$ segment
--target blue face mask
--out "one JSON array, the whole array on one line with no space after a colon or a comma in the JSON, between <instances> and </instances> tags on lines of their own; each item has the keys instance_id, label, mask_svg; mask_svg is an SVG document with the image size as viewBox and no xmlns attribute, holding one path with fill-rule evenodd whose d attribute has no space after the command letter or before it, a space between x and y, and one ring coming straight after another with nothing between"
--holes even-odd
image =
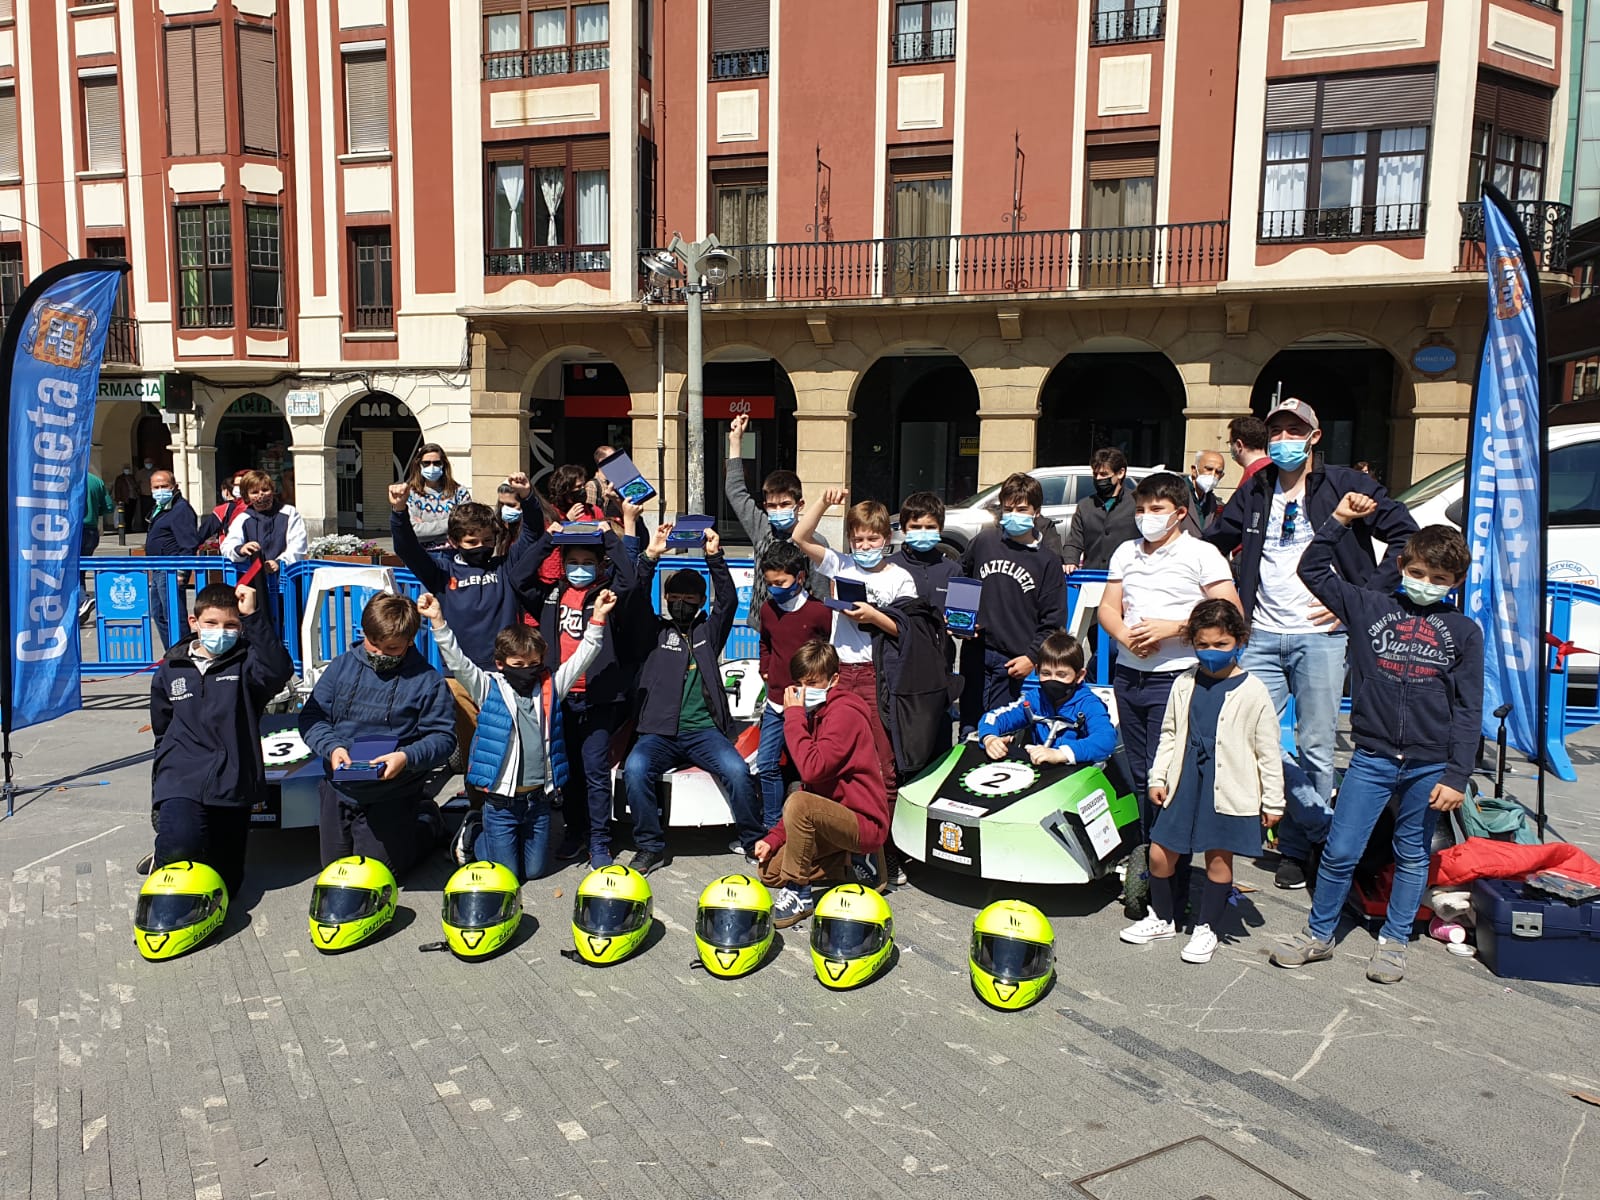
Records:
<instances>
[{"instance_id":1,"label":"blue face mask","mask_svg":"<svg viewBox=\"0 0 1600 1200\"><path fill-rule=\"evenodd\" d=\"M502 519L508 523L520 521L522 517L522 512L520 507L502 505L500 509Z\"/></svg>"},{"instance_id":2,"label":"blue face mask","mask_svg":"<svg viewBox=\"0 0 1600 1200\"><path fill-rule=\"evenodd\" d=\"M940 542L941 536L939 530L921 529L906 531L904 540L906 545L913 550L920 552L926 552L934 550Z\"/></svg>"},{"instance_id":3,"label":"blue face mask","mask_svg":"<svg viewBox=\"0 0 1600 1200\"><path fill-rule=\"evenodd\" d=\"M820 707L826 700L830 689L825 687L815 687L807 686L803 688L805 706L808 710Z\"/></svg>"},{"instance_id":4,"label":"blue face mask","mask_svg":"<svg viewBox=\"0 0 1600 1200\"><path fill-rule=\"evenodd\" d=\"M766 514L773 529L783 530L790 529L795 525L797 517L795 508L766 509Z\"/></svg>"},{"instance_id":5,"label":"blue face mask","mask_svg":"<svg viewBox=\"0 0 1600 1200\"><path fill-rule=\"evenodd\" d=\"M1219 675L1226 673L1238 662L1242 648L1236 647L1231 650L1198 649L1194 652L1202 668L1210 674Z\"/></svg>"},{"instance_id":6,"label":"blue face mask","mask_svg":"<svg viewBox=\"0 0 1600 1200\"><path fill-rule=\"evenodd\" d=\"M1004 532L1013 536L1025 535L1034 529L1034 518L1031 514L1016 512L1004 512L1000 518L1000 525Z\"/></svg>"},{"instance_id":7,"label":"blue face mask","mask_svg":"<svg viewBox=\"0 0 1600 1200\"><path fill-rule=\"evenodd\" d=\"M171 503L176 493L170 489L153 489L151 495L154 502L157 507L163 507Z\"/></svg>"},{"instance_id":8,"label":"blue face mask","mask_svg":"<svg viewBox=\"0 0 1600 1200\"><path fill-rule=\"evenodd\" d=\"M1294 469L1300 466L1307 460L1309 452L1309 439L1291 439L1289 440L1276 440L1269 443L1268 450L1269 457L1274 464L1283 469Z\"/></svg>"},{"instance_id":9,"label":"blue face mask","mask_svg":"<svg viewBox=\"0 0 1600 1200\"><path fill-rule=\"evenodd\" d=\"M425 464L421 468L421 474L424 479L430 482L436 482L442 479L444 475L444 468L440 465Z\"/></svg>"},{"instance_id":10,"label":"blue face mask","mask_svg":"<svg viewBox=\"0 0 1600 1200\"><path fill-rule=\"evenodd\" d=\"M769 597L779 604L787 603L799 595L802 589L802 585L798 580L784 587L769 586L768 591Z\"/></svg>"},{"instance_id":11,"label":"blue face mask","mask_svg":"<svg viewBox=\"0 0 1600 1200\"><path fill-rule=\"evenodd\" d=\"M197 631L197 638L206 651L213 656L218 656L232 649L238 642L240 635L238 630L207 628Z\"/></svg>"},{"instance_id":12,"label":"blue face mask","mask_svg":"<svg viewBox=\"0 0 1600 1200\"><path fill-rule=\"evenodd\" d=\"M881 563L885 553L881 546L869 549L853 551L851 556L857 567L869 571L876 569Z\"/></svg>"},{"instance_id":13,"label":"blue face mask","mask_svg":"<svg viewBox=\"0 0 1600 1200\"><path fill-rule=\"evenodd\" d=\"M565 567L565 577L572 586L582 588L587 587L595 581L597 574L597 570L595 566L587 564L570 564Z\"/></svg>"}]
</instances>

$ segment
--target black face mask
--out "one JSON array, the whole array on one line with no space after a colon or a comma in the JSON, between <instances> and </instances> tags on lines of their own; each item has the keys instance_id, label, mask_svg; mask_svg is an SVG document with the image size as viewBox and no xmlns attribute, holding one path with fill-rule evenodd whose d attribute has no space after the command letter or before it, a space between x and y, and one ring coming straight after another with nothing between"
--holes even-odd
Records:
<instances>
[{"instance_id":1,"label":"black face mask","mask_svg":"<svg viewBox=\"0 0 1600 1200\"><path fill-rule=\"evenodd\" d=\"M1058 709L1071 698L1079 686L1077 682L1070 683L1059 680L1042 680L1039 685L1041 694L1047 699L1054 708Z\"/></svg>"},{"instance_id":2,"label":"black face mask","mask_svg":"<svg viewBox=\"0 0 1600 1200\"><path fill-rule=\"evenodd\" d=\"M700 604L694 600L680 599L672 599L667 601L667 608L669 617L675 625L685 630L691 626L700 611Z\"/></svg>"},{"instance_id":3,"label":"black face mask","mask_svg":"<svg viewBox=\"0 0 1600 1200\"><path fill-rule=\"evenodd\" d=\"M542 667L525 667L503 666L499 671L516 692L524 697L531 696L540 681L543 671Z\"/></svg>"},{"instance_id":4,"label":"black face mask","mask_svg":"<svg viewBox=\"0 0 1600 1200\"><path fill-rule=\"evenodd\" d=\"M494 551L493 546L481 546L469 549L459 549L456 554L467 565L481 568L487 567L493 557Z\"/></svg>"},{"instance_id":5,"label":"black face mask","mask_svg":"<svg viewBox=\"0 0 1600 1200\"><path fill-rule=\"evenodd\" d=\"M1097 478L1093 481L1097 496L1102 499L1109 499L1115 494L1118 487L1118 483L1114 476L1103 478Z\"/></svg>"}]
</instances>

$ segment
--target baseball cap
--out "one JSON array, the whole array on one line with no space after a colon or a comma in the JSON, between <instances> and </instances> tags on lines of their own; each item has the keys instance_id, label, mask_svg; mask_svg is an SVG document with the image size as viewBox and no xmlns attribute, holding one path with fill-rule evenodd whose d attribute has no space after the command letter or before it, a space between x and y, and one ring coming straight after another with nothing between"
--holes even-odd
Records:
<instances>
[{"instance_id":1,"label":"baseball cap","mask_svg":"<svg viewBox=\"0 0 1600 1200\"><path fill-rule=\"evenodd\" d=\"M1302 400L1292 397L1284 399L1270 410L1265 419L1267 424L1271 425L1275 417L1282 415L1291 416L1303 422L1313 430L1320 428L1316 413L1312 406Z\"/></svg>"}]
</instances>

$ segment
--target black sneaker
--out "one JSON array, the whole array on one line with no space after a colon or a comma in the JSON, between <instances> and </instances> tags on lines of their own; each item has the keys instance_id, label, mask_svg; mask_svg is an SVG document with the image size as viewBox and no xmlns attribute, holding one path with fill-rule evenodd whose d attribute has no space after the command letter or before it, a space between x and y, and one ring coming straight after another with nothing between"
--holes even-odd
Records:
<instances>
[{"instance_id":1,"label":"black sneaker","mask_svg":"<svg viewBox=\"0 0 1600 1200\"><path fill-rule=\"evenodd\" d=\"M584 839L564 839L553 851L554 857L557 861L567 862L575 861L585 856L589 849Z\"/></svg>"},{"instance_id":2,"label":"black sneaker","mask_svg":"<svg viewBox=\"0 0 1600 1200\"><path fill-rule=\"evenodd\" d=\"M665 854L647 850L640 850L635 852L629 864L632 869L642 875L648 875L665 863Z\"/></svg>"},{"instance_id":3,"label":"black sneaker","mask_svg":"<svg viewBox=\"0 0 1600 1200\"><path fill-rule=\"evenodd\" d=\"M1307 884L1306 864L1302 860L1282 855L1274 873L1274 887L1284 890L1301 890L1306 888Z\"/></svg>"},{"instance_id":4,"label":"black sneaker","mask_svg":"<svg viewBox=\"0 0 1600 1200\"><path fill-rule=\"evenodd\" d=\"M143 857L136 863L135 870L138 875L143 876L149 875L153 869L154 865L154 856L153 852Z\"/></svg>"}]
</instances>

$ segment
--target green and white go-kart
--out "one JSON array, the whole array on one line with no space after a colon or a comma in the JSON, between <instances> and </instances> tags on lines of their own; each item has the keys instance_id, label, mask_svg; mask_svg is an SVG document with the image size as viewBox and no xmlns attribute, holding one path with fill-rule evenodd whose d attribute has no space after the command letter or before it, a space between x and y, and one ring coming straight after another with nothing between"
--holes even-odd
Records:
<instances>
[{"instance_id":1,"label":"green and white go-kart","mask_svg":"<svg viewBox=\"0 0 1600 1200\"><path fill-rule=\"evenodd\" d=\"M1138 811L1120 749L1107 765L1032 765L1023 754L992 762L978 742L958 745L917 777L901 785L893 816L892 838L901 851L913 859L954 872L989 879L1037 884L1082 884L1104 877L1139 841Z\"/></svg>"}]
</instances>

